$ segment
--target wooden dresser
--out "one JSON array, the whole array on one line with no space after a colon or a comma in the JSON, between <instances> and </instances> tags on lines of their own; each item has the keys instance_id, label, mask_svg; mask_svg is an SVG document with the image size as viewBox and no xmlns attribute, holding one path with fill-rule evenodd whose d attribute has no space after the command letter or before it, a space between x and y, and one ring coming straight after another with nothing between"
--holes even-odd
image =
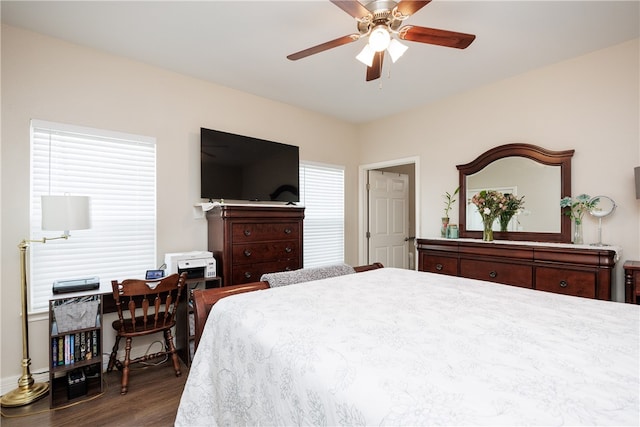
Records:
<instances>
[{"instance_id":1,"label":"wooden dresser","mask_svg":"<svg viewBox=\"0 0 640 427\"><path fill-rule=\"evenodd\" d=\"M640 304L640 261L635 261L629 260L624 263L623 267L625 276L625 302L629 303Z\"/></svg>"},{"instance_id":2,"label":"wooden dresser","mask_svg":"<svg viewBox=\"0 0 640 427\"><path fill-rule=\"evenodd\" d=\"M208 250L212 252L217 261L218 275L222 277L222 285L227 286L259 281L262 274L281 271L300 269L303 265L303 228L304 208L289 206L233 205L223 205L207 212L208 228Z\"/></svg>"},{"instance_id":3,"label":"wooden dresser","mask_svg":"<svg viewBox=\"0 0 640 427\"><path fill-rule=\"evenodd\" d=\"M568 244L553 244L518 242L485 242L475 239L416 239L420 271L424 271L477 279L563 294L606 300L611 300L612 274L617 258L616 251L610 247L581 247Z\"/></svg>"}]
</instances>

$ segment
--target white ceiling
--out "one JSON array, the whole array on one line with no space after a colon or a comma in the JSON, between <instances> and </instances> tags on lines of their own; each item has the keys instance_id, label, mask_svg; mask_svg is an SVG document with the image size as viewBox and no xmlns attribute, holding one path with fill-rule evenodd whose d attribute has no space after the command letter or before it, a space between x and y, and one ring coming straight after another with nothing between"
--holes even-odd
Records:
<instances>
[{"instance_id":1,"label":"white ceiling","mask_svg":"<svg viewBox=\"0 0 640 427\"><path fill-rule=\"evenodd\" d=\"M408 42L409 50L394 65L386 59L382 79L365 83L366 67L354 58L364 45L362 40L293 62L285 58L289 54L357 31L354 19L327 0L261 1L4 1L0 5L3 22L102 50L257 95L357 123L365 122L401 112L463 91L639 37L640 22L639 1L463 1L435 0L405 21L410 24L475 34L477 39L465 50Z\"/></svg>"}]
</instances>

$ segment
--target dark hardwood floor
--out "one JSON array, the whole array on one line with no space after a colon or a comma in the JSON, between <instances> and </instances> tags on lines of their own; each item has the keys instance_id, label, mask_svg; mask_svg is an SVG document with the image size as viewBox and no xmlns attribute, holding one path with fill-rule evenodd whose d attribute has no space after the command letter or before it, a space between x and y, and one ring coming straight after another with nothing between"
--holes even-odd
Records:
<instances>
[{"instance_id":1,"label":"dark hardwood floor","mask_svg":"<svg viewBox=\"0 0 640 427\"><path fill-rule=\"evenodd\" d=\"M173 426L182 391L188 374L188 369L182 364L182 376L176 377L171 365L166 362L160 365L150 367L136 366L131 369L128 394L120 396L120 372L116 370L104 375L104 393L94 399L63 409L50 410L48 396L30 405L18 408L2 408L2 417L0 423L1 427L30 426L44 427L49 426L76 426L80 425L103 426Z\"/></svg>"}]
</instances>

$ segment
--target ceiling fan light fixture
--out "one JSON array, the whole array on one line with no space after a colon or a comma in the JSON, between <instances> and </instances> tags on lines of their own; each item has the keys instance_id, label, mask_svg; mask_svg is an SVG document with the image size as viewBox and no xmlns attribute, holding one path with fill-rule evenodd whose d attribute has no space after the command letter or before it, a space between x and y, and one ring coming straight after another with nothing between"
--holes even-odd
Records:
<instances>
[{"instance_id":1,"label":"ceiling fan light fixture","mask_svg":"<svg viewBox=\"0 0 640 427\"><path fill-rule=\"evenodd\" d=\"M377 52L381 52L385 50L389 45L391 38L390 34L388 30L385 25L377 25L371 32L369 36L369 44L373 50Z\"/></svg>"},{"instance_id":2,"label":"ceiling fan light fixture","mask_svg":"<svg viewBox=\"0 0 640 427\"><path fill-rule=\"evenodd\" d=\"M371 67L372 66L374 57L376 52L372 49L368 43L367 43L362 50L356 57L356 59L365 65L369 67Z\"/></svg>"},{"instance_id":3,"label":"ceiling fan light fixture","mask_svg":"<svg viewBox=\"0 0 640 427\"><path fill-rule=\"evenodd\" d=\"M388 47L387 48L388 53L389 53L393 63L395 63L405 52L409 47L401 43L395 39L391 39Z\"/></svg>"}]
</instances>

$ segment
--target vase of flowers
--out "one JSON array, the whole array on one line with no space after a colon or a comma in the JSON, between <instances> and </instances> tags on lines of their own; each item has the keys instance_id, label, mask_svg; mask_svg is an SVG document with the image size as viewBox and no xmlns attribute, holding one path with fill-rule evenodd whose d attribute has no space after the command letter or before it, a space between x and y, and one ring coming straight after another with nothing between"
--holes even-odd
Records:
<instances>
[{"instance_id":1,"label":"vase of flowers","mask_svg":"<svg viewBox=\"0 0 640 427\"><path fill-rule=\"evenodd\" d=\"M524 196L519 198L512 194L504 194L505 200L506 209L501 212L499 216L500 230L502 232L508 231L508 225L514 215L518 213L524 206Z\"/></svg>"},{"instance_id":2,"label":"vase of flowers","mask_svg":"<svg viewBox=\"0 0 640 427\"><path fill-rule=\"evenodd\" d=\"M582 224L584 213L589 211L595 207L599 202L599 198L592 198L586 194L580 194L575 199L568 196L561 199L560 204L561 208L569 208L564 211L565 215L570 216L574 223L574 227L573 244L583 244L583 239Z\"/></svg>"},{"instance_id":3,"label":"vase of flowers","mask_svg":"<svg viewBox=\"0 0 640 427\"><path fill-rule=\"evenodd\" d=\"M443 196L445 200L445 204L444 215L441 219L441 237L449 237L447 232L450 220L449 216L449 212L452 208L452 204L456 201L454 197L459 191L459 187L452 193L446 192Z\"/></svg>"},{"instance_id":4,"label":"vase of flowers","mask_svg":"<svg viewBox=\"0 0 640 427\"><path fill-rule=\"evenodd\" d=\"M472 197L471 202L477 207L478 211L482 218L483 224L483 241L493 241L493 224L498 217L506 210L506 198L504 194L498 191L492 190L483 190Z\"/></svg>"}]
</instances>

